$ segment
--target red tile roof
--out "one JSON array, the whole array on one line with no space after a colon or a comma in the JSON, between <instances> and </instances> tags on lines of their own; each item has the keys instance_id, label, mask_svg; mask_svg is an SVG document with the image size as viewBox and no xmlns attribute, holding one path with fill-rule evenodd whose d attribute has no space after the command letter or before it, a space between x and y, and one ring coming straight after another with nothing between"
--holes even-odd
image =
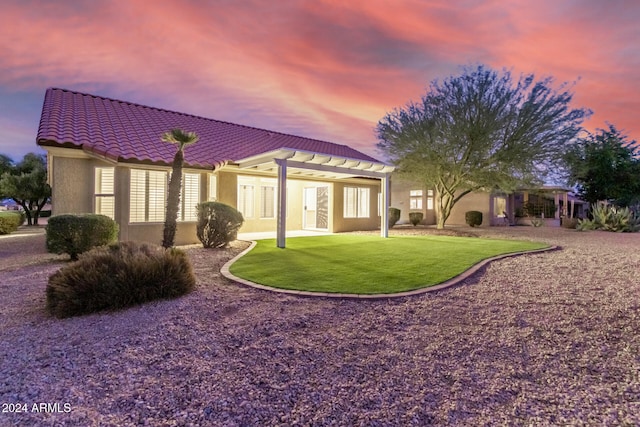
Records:
<instances>
[{"instance_id":1,"label":"red tile roof","mask_svg":"<svg viewBox=\"0 0 640 427\"><path fill-rule=\"evenodd\" d=\"M348 146L210 119L182 113L56 88L50 88L46 91L37 138L38 145L73 147L118 161L127 162L149 162L170 165L176 150L175 145L161 141L161 135L174 128L180 128L197 133L200 139L197 143L185 147L185 163L190 166L213 169L224 164L281 148L286 148L372 162L381 163L377 160Z\"/></svg>"}]
</instances>

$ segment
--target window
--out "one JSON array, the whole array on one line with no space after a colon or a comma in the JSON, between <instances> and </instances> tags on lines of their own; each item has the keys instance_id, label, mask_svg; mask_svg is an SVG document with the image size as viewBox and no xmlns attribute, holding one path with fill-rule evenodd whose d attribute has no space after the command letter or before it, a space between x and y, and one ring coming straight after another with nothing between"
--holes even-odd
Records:
<instances>
[{"instance_id":1,"label":"window","mask_svg":"<svg viewBox=\"0 0 640 427\"><path fill-rule=\"evenodd\" d=\"M370 215L370 188L354 187L345 187L344 190L344 213L343 211L344 218L368 218Z\"/></svg>"},{"instance_id":2,"label":"window","mask_svg":"<svg viewBox=\"0 0 640 427\"><path fill-rule=\"evenodd\" d=\"M115 218L115 208L114 185L114 167L97 167L95 170L94 197L95 195L95 213L108 216L113 219Z\"/></svg>"},{"instance_id":3,"label":"window","mask_svg":"<svg viewBox=\"0 0 640 427\"><path fill-rule=\"evenodd\" d=\"M506 215L506 202L507 202L505 197L496 196L495 198L494 196L494 216L500 218L504 218Z\"/></svg>"},{"instance_id":4,"label":"window","mask_svg":"<svg viewBox=\"0 0 640 427\"><path fill-rule=\"evenodd\" d=\"M166 199L167 189L167 173L163 171L156 171L131 169L130 192L130 222L163 222L165 218Z\"/></svg>"},{"instance_id":5,"label":"window","mask_svg":"<svg viewBox=\"0 0 640 427\"><path fill-rule=\"evenodd\" d=\"M215 175L209 175L208 197L209 202L210 201L216 201L217 199L217 176Z\"/></svg>"},{"instance_id":6,"label":"window","mask_svg":"<svg viewBox=\"0 0 640 427\"><path fill-rule=\"evenodd\" d=\"M241 212L244 218L252 218L254 210L254 186L252 185L240 184L238 190L238 211Z\"/></svg>"},{"instance_id":7,"label":"window","mask_svg":"<svg viewBox=\"0 0 640 427\"><path fill-rule=\"evenodd\" d=\"M275 195L276 195L274 186L261 186L261 200L260 211L261 211L260 218L275 218L275 210L276 202Z\"/></svg>"},{"instance_id":8,"label":"window","mask_svg":"<svg viewBox=\"0 0 640 427\"><path fill-rule=\"evenodd\" d=\"M434 190L427 190L427 210L433 210L434 208Z\"/></svg>"},{"instance_id":9,"label":"window","mask_svg":"<svg viewBox=\"0 0 640 427\"><path fill-rule=\"evenodd\" d=\"M200 188L200 174L196 173L185 173L183 176L182 185L180 209L178 220L185 221L197 221L197 211L196 206L199 202Z\"/></svg>"},{"instance_id":10,"label":"window","mask_svg":"<svg viewBox=\"0 0 640 427\"><path fill-rule=\"evenodd\" d=\"M421 190L410 190L410 209L421 210L422 210L423 206L423 191Z\"/></svg>"}]
</instances>

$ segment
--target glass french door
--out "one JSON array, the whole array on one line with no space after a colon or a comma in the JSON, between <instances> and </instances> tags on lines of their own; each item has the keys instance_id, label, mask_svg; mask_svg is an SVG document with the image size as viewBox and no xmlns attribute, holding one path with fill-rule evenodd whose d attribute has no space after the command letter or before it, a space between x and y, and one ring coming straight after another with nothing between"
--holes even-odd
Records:
<instances>
[{"instance_id":1,"label":"glass french door","mask_svg":"<svg viewBox=\"0 0 640 427\"><path fill-rule=\"evenodd\" d=\"M329 190L328 186L320 186L318 187L308 187L304 188L303 205L303 228L308 229L317 229L328 230L328 220Z\"/></svg>"}]
</instances>

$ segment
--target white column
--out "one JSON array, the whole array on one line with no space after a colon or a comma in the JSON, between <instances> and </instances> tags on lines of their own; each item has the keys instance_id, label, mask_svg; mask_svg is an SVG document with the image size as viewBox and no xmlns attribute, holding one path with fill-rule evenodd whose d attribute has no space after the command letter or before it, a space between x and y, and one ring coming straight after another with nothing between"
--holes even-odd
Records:
<instances>
[{"instance_id":1,"label":"white column","mask_svg":"<svg viewBox=\"0 0 640 427\"><path fill-rule=\"evenodd\" d=\"M387 172L381 180L381 184L382 196L383 203L381 215L381 237L386 238L388 237L388 214L390 202L390 176Z\"/></svg>"},{"instance_id":2,"label":"white column","mask_svg":"<svg viewBox=\"0 0 640 427\"><path fill-rule=\"evenodd\" d=\"M573 218L574 218L575 207L574 204L574 200L572 199L570 203L571 210L570 211L570 217Z\"/></svg>"},{"instance_id":3,"label":"white column","mask_svg":"<svg viewBox=\"0 0 640 427\"><path fill-rule=\"evenodd\" d=\"M287 174L287 161L284 159L275 159L278 166L278 184L277 203L278 201L277 210L277 248L285 248L286 236L286 218L287 194L286 190Z\"/></svg>"}]
</instances>

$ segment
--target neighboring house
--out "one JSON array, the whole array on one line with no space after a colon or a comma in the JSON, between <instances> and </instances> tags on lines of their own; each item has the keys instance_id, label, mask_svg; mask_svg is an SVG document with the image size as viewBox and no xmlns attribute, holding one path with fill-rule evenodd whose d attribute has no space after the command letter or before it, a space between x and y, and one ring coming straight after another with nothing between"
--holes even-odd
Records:
<instances>
[{"instance_id":1,"label":"neighboring house","mask_svg":"<svg viewBox=\"0 0 640 427\"><path fill-rule=\"evenodd\" d=\"M529 225L531 217L544 218L546 225L559 226L562 217L580 218L585 217L588 209L588 203L579 199L573 194L571 189L554 186L544 186L539 188L529 189L521 189L510 194L498 192L473 192L466 195L455 204L447 221L447 225L466 225L465 213L472 210L479 211L483 213L483 221L482 226L520 225ZM409 212L422 212L424 216L423 224L428 225L436 224L435 193L433 189L429 189L414 182L407 181L392 177L391 188L391 201L390 206L401 210L400 224L409 222Z\"/></svg>"},{"instance_id":2,"label":"neighboring house","mask_svg":"<svg viewBox=\"0 0 640 427\"><path fill-rule=\"evenodd\" d=\"M196 243L196 203L208 200L216 200L233 206L241 212L246 220L240 232L278 231L278 245L284 247L285 230L322 230L333 232L381 229L382 236L386 236L389 176L394 168L347 146L230 123L57 88L51 88L46 91L36 143L48 152L48 181L52 188L52 215L93 212L111 216L120 226L120 239L161 243L169 174L177 146L161 141L161 135L175 127L195 132L201 140L186 147L182 193L176 244Z\"/></svg>"}]
</instances>

